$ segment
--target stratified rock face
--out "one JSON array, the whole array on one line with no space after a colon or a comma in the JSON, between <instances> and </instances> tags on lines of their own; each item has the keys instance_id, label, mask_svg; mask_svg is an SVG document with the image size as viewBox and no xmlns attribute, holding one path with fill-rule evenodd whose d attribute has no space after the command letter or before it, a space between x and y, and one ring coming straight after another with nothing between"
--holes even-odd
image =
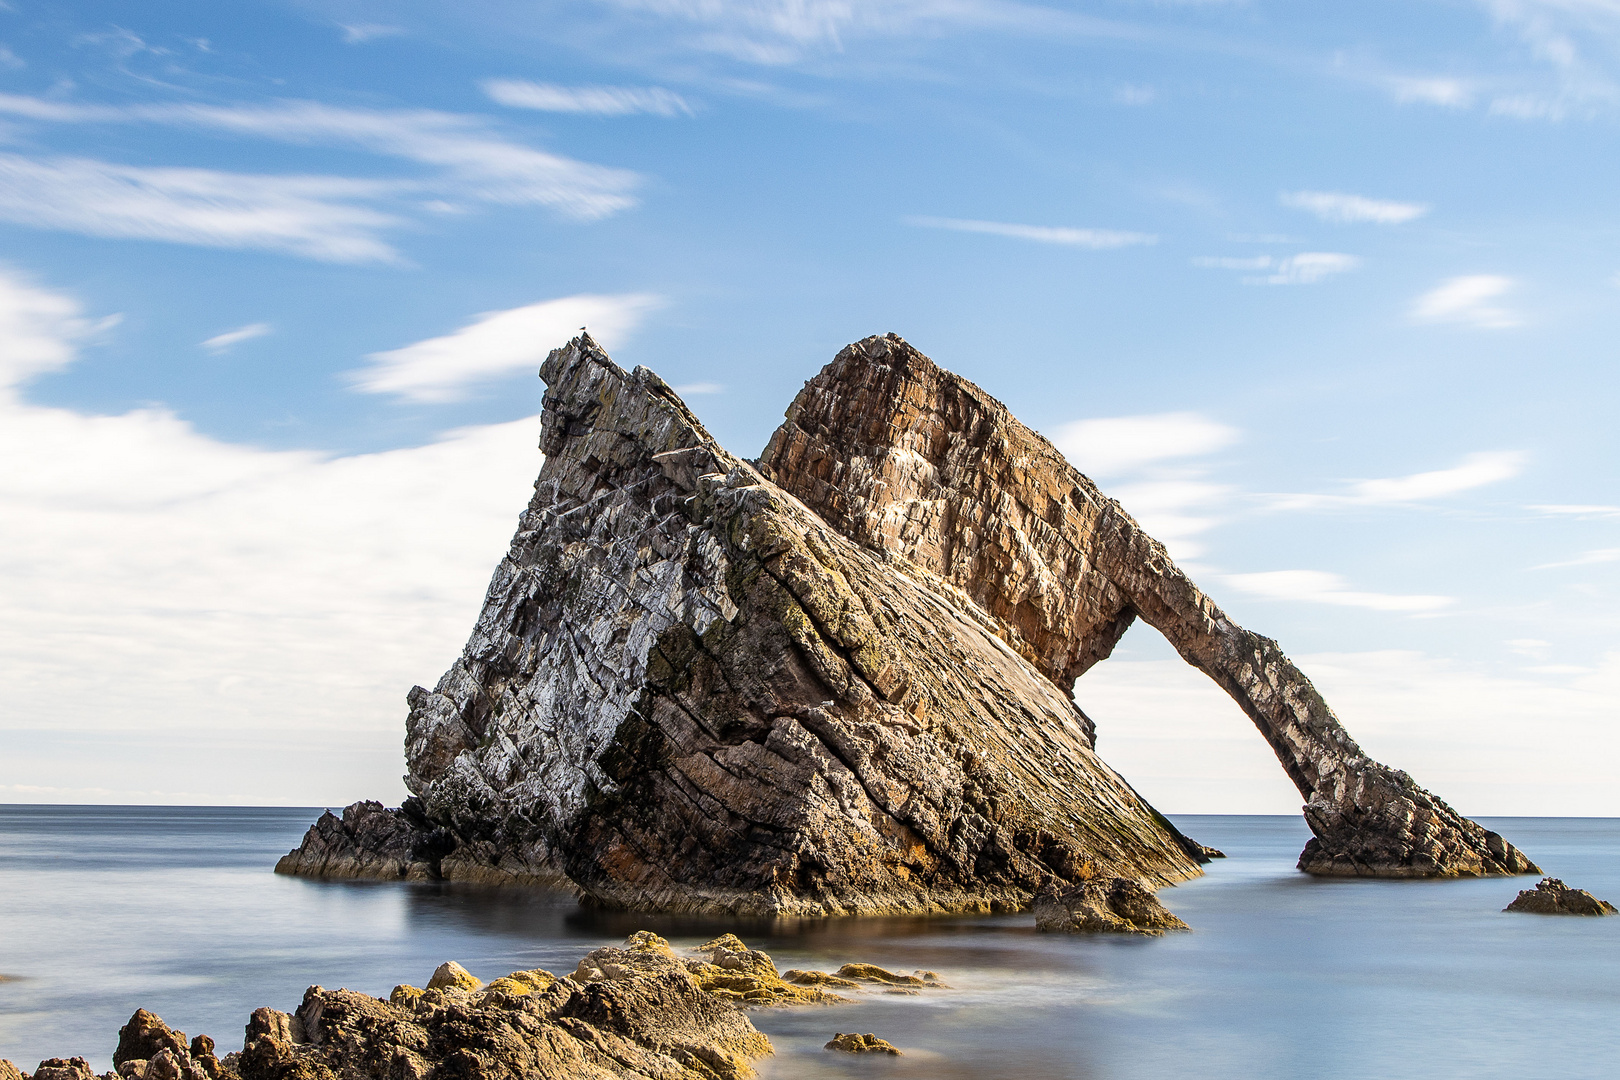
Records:
<instances>
[{"instance_id":1,"label":"stratified rock face","mask_svg":"<svg viewBox=\"0 0 1620 1080\"><path fill-rule=\"evenodd\" d=\"M1093 753L1088 725L1067 695L1021 657L1003 626L960 590L916 564L852 542L712 440L675 394L650 370L622 371L586 336L545 361L544 466L507 558L498 566L465 653L433 690L413 689L407 729L408 782L426 820L455 834L461 846L439 860L446 877L568 881L599 904L647 909L814 915L1025 907L1046 878L1075 879L1088 861L1160 886L1199 873L1176 831Z\"/></svg>"},{"instance_id":2,"label":"stratified rock face","mask_svg":"<svg viewBox=\"0 0 1620 1080\"><path fill-rule=\"evenodd\" d=\"M1605 916L1617 914L1616 907L1586 891L1569 887L1559 879L1548 877L1542 879L1534 890L1523 890L1503 911L1542 914L1589 916Z\"/></svg>"},{"instance_id":3,"label":"stratified rock face","mask_svg":"<svg viewBox=\"0 0 1620 1080\"><path fill-rule=\"evenodd\" d=\"M1366 757L1307 679L1271 640L1238 627L1172 563L1164 549L1044 440L971 382L945 371L893 334L852 344L803 388L759 461L760 472L800 499L838 531L874 551L915 563L955 584L1012 630L1009 643L1066 693L1085 670L1108 655L1136 616L1158 629L1186 660L1213 678L1250 716L1305 799L1304 814L1314 834L1298 865L1314 875L1436 877L1540 872L1524 855L1413 782L1412 778Z\"/></svg>"}]
</instances>

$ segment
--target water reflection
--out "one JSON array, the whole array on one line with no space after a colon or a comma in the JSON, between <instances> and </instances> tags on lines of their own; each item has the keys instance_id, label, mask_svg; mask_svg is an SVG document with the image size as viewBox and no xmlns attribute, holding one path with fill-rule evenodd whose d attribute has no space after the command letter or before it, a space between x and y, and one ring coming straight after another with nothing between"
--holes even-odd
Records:
<instances>
[{"instance_id":1,"label":"water reflection","mask_svg":"<svg viewBox=\"0 0 1620 1080\"><path fill-rule=\"evenodd\" d=\"M28 977L0 983L0 1054L28 1067L47 1055L82 1054L106 1069L118 1027L137 1005L232 1049L252 1007L295 1005L310 982L384 994L398 981L422 982L440 961L456 958L485 979L529 966L569 971L585 951L645 927L687 945L730 931L772 953L781 967L832 967L851 960L941 972L954 989L907 997L866 995L856 1005L754 1013L779 1050L763 1071L773 1079L870 1076L1040 1080L1063 1078L1278 1077L1604 1075L1620 1054L1619 920L1538 919L1499 913L1525 881L1391 882L1309 880L1292 868L1306 835L1299 818L1178 818L1186 832L1232 856L1163 898L1195 931L1156 940L1087 939L1034 934L1029 915L809 920L724 920L636 915L579 908L568 895L441 884L320 882L277 877L267 872L319 811L0 807L0 971ZM1491 823L1558 875L1611 899L1620 898L1620 821L1528 820ZM905 1049L900 1059L849 1059L820 1050L835 1031L873 1031Z\"/></svg>"}]
</instances>

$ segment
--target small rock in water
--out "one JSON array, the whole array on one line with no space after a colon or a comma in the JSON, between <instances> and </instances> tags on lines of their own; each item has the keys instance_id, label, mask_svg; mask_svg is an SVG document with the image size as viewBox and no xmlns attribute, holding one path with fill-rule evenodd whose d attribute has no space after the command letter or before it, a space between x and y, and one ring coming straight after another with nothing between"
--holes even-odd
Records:
<instances>
[{"instance_id":1,"label":"small rock in water","mask_svg":"<svg viewBox=\"0 0 1620 1080\"><path fill-rule=\"evenodd\" d=\"M430 979L427 990L452 989L471 991L478 991L483 985L482 981L473 975L457 962L447 961L437 968Z\"/></svg>"},{"instance_id":2,"label":"small rock in water","mask_svg":"<svg viewBox=\"0 0 1620 1080\"><path fill-rule=\"evenodd\" d=\"M33 1075L40 1080L96 1080L96 1075L83 1057L74 1057L69 1059L53 1058L41 1061Z\"/></svg>"},{"instance_id":3,"label":"small rock in water","mask_svg":"<svg viewBox=\"0 0 1620 1080\"><path fill-rule=\"evenodd\" d=\"M1158 936L1169 930L1188 930L1189 926L1162 905L1150 890L1134 878L1114 877L1083 881L1073 885L1061 885L1054 880L1048 883L1036 897L1033 906L1037 930L1051 932L1090 933L1119 933Z\"/></svg>"},{"instance_id":4,"label":"small rock in water","mask_svg":"<svg viewBox=\"0 0 1620 1080\"><path fill-rule=\"evenodd\" d=\"M825 1045L824 1049L852 1053L884 1053L895 1056L901 1056L902 1052L890 1043L871 1034L837 1033L832 1040Z\"/></svg>"},{"instance_id":5,"label":"small rock in water","mask_svg":"<svg viewBox=\"0 0 1620 1080\"><path fill-rule=\"evenodd\" d=\"M1522 890L1504 911L1556 915L1605 916L1617 913L1616 907L1586 891L1566 886L1560 879L1547 877L1542 879L1534 890Z\"/></svg>"}]
</instances>

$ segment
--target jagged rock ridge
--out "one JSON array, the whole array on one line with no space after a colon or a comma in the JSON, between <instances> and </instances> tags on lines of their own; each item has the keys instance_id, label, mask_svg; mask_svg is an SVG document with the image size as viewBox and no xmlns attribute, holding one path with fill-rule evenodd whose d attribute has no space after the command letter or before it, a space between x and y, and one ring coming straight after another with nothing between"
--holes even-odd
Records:
<instances>
[{"instance_id":1,"label":"jagged rock ridge","mask_svg":"<svg viewBox=\"0 0 1620 1080\"><path fill-rule=\"evenodd\" d=\"M1010 629L1017 650L1065 692L1090 667L1107 656L1137 616L1159 630L1184 658L1226 690L1256 725L1305 799L1304 814L1314 834L1300 858L1300 868L1316 875L1434 877L1540 872L1534 864L1501 837L1459 814L1404 773L1375 762L1361 750L1314 687L1273 641L1236 625L1172 563L1163 547L1041 437L973 383L946 371L891 333L850 345L800 392L760 460L760 472L799 498L839 532L876 551L918 564L958 586Z\"/></svg>"},{"instance_id":2,"label":"jagged rock ridge","mask_svg":"<svg viewBox=\"0 0 1620 1080\"><path fill-rule=\"evenodd\" d=\"M541 477L462 656L432 691L413 689L407 729L410 800L402 812L363 806L321 822L279 870L568 883L595 902L632 908L796 915L1024 908L1047 880L1082 881L1098 868L1161 885L1198 874L1193 846L1094 754L1089 724L1064 691L1024 658L1019 635L925 565L851 541L746 463L721 450L671 389L646 368L628 375L583 335L546 359Z\"/></svg>"}]
</instances>

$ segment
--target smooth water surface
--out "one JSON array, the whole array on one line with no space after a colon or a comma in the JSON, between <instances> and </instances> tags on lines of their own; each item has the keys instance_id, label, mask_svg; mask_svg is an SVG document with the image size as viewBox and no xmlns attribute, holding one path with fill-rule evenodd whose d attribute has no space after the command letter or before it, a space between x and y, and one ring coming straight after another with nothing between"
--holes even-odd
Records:
<instances>
[{"instance_id":1,"label":"smooth water surface","mask_svg":"<svg viewBox=\"0 0 1620 1080\"><path fill-rule=\"evenodd\" d=\"M844 1076L1032 1080L1208 1078L1610 1077L1620 1074L1620 920L1512 916L1499 910L1533 879L1432 882L1313 881L1292 868L1307 833L1297 817L1177 817L1186 832L1229 853L1201 879L1160 894L1195 932L1144 941L1036 934L1027 916L835 920L787 924L685 920L583 911L566 897L447 885L318 882L272 875L273 860L295 845L317 810L0 806L0 1027L0 1055L30 1070L43 1057L80 1054L106 1070L119 1026L140 1006L190 1033L210 1033L224 1050L239 1048L244 1020L257 1005L292 1009L312 982L384 995L398 982L422 984L441 960L457 959L486 980L519 968L570 970L585 951L648 927L685 946L730 929L787 967L833 967L855 959L902 970L936 969L954 989L912 997L871 995L850 1006L753 1012L778 1049L761 1073L777 1080ZM1501 819L1489 822L1557 877L1620 902L1620 819ZM849 1058L820 1050L835 1031L875 1032L905 1049L900 1059Z\"/></svg>"}]
</instances>

